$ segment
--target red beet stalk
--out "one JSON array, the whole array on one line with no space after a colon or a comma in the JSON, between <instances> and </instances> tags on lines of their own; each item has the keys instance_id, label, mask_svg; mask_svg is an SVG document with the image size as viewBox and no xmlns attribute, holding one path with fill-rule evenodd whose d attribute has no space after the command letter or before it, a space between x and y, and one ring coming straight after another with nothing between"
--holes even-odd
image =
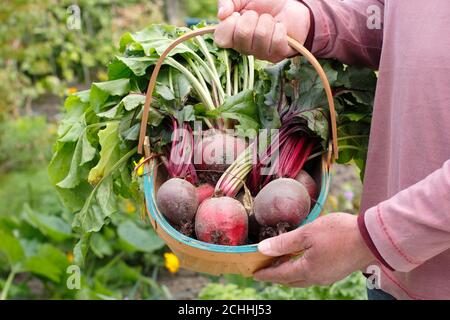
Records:
<instances>
[{"instance_id":1,"label":"red beet stalk","mask_svg":"<svg viewBox=\"0 0 450 320\"><path fill-rule=\"evenodd\" d=\"M193 153L194 139L192 129L186 121L180 130L177 119L173 119L172 123L173 127L172 143L170 153L169 160L162 159L166 167L169 174L172 178L180 178L185 179L193 184L197 184L198 180L195 168L192 161Z\"/></svg>"}]
</instances>

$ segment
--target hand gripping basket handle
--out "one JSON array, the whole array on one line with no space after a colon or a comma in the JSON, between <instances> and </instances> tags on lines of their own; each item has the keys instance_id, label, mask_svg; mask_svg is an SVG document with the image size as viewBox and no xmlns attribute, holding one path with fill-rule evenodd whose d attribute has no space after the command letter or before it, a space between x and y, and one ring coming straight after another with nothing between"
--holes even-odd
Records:
<instances>
[{"instance_id":1,"label":"hand gripping basket handle","mask_svg":"<svg viewBox=\"0 0 450 320\"><path fill-rule=\"evenodd\" d=\"M188 32L178 38L162 53L153 70L146 94L146 98L141 122L138 149L138 153L142 155L144 142L146 134L147 124L152 97L153 92L156 85L157 77L164 60L167 56L177 45L194 37L214 32L216 27L214 26L209 26ZM331 88L326 75L320 64L317 60L307 49L294 39L288 37L288 44L306 58L310 64L314 67L319 76L322 81L326 94L330 112L331 132L331 140L329 144L329 155L327 160L329 166L333 157L335 161L338 157L337 132L336 116L334 102Z\"/></svg>"}]
</instances>

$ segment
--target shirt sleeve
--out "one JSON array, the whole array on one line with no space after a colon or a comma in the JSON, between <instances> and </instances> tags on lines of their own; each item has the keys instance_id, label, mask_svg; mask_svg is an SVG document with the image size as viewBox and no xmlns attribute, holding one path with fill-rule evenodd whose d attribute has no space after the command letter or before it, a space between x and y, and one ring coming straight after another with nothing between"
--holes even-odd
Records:
<instances>
[{"instance_id":1,"label":"shirt sleeve","mask_svg":"<svg viewBox=\"0 0 450 320\"><path fill-rule=\"evenodd\" d=\"M306 44L315 56L322 58L333 58L347 64L365 66L376 69L378 69L381 53L383 34L384 4L384 0L300 0L309 8L311 15L311 22L310 33L307 39Z\"/></svg>"},{"instance_id":2,"label":"shirt sleeve","mask_svg":"<svg viewBox=\"0 0 450 320\"><path fill-rule=\"evenodd\" d=\"M444 163L443 167L430 174L427 178L400 192L393 197L369 209L363 214L358 217L360 230L366 243L383 264L388 267L401 272L408 272L435 256L450 249L450 159ZM370 237L364 237L364 227Z\"/></svg>"}]
</instances>

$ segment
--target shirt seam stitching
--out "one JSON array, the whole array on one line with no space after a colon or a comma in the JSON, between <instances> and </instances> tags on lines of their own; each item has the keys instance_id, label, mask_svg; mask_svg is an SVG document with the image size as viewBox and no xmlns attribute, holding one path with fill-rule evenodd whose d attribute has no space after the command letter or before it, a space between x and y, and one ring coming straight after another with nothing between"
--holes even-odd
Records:
<instances>
[{"instance_id":1,"label":"shirt seam stitching","mask_svg":"<svg viewBox=\"0 0 450 320\"><path fill-rule=\"evenodd\" d=\"M400 255L409 263L415 265L420 265L421 263L422 262L417 262L406 254L397 244L393 239L391 235L387 229L387 227L383 220L381 216L381 211L379 206L377 206L377 219L381 226L381 228L384 233L387 237L391 244Z\"/></svg>"}]
</instances>

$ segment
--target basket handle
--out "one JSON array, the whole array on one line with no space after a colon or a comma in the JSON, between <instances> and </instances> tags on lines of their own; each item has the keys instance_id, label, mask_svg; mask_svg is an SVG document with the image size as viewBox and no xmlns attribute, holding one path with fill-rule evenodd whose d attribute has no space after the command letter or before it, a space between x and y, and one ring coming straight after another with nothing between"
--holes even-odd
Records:
<instances>
[{"instance_id":1,"label":"basket handle","mask_svg":"<svg viewBox=\"0 0 450 320\"><path fill-rule=\"evenodd\" d=\"M161 55L156 64L152 73L146 94L146 98L142 115L139 140L138 149L138 153L142 154L144 142L146 136L147 124L152 97L153 92L156 85L157 77L165 58L177 45L194 37L214 32L217 26L208 26L203 28L197 29L186 33L175 40L173 42ZM330 166L332 159L336 160L338 157L337 130L335 107L331 88L326 75L320 64L314 56L302 45L297 41L289 37L288 38L288 44L306 58L308 61L314 68L322 81L326 94L330 112L331 130L331 140L328 157L327 158L328 166Z\"/></svg>"}]
</instances>

